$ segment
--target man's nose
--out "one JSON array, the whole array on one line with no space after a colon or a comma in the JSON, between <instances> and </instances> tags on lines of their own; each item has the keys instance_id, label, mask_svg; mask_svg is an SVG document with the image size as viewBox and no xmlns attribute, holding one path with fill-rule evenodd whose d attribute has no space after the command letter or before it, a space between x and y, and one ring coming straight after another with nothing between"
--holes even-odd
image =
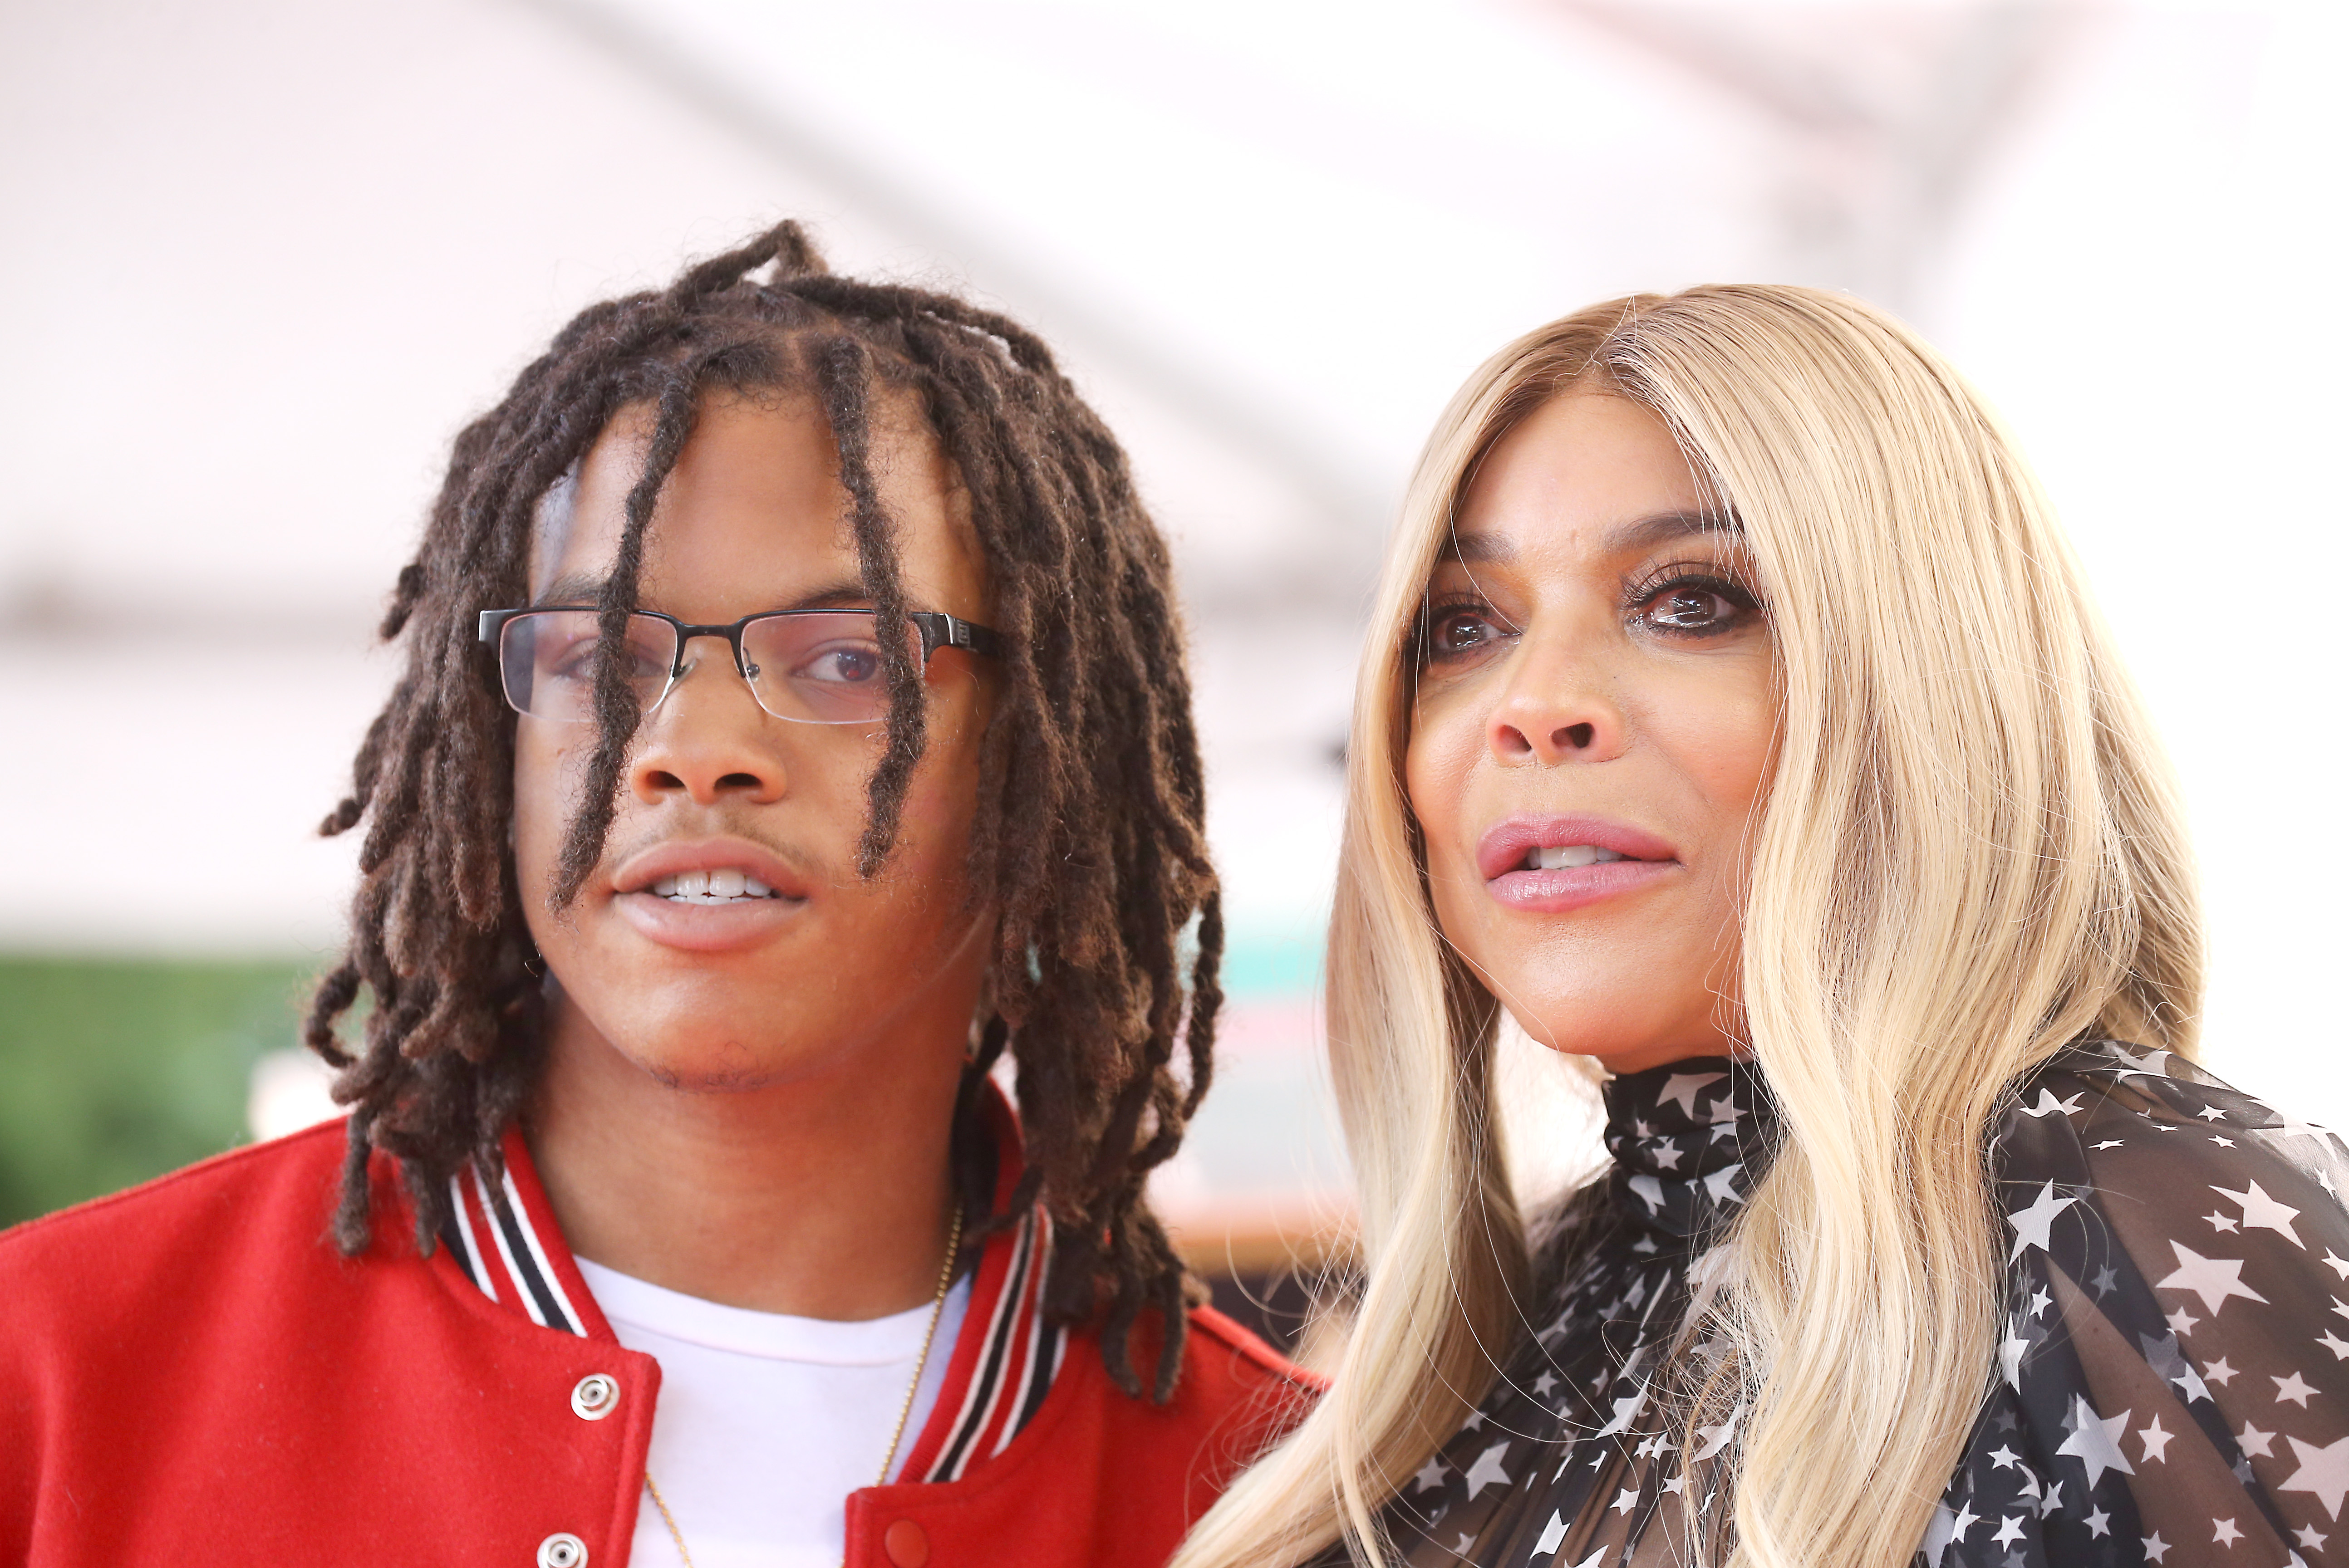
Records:
<instances>
[{"instance_id":1,"label":"man's nose","mask_svg":"<svg viewBox=\"0 0 2349 1568\"><path fill-rule=\"evenodd\" d=\"M639 799L650 803L682 796L701 806L733 799L761 804L781 798L788 782L775 732L781 725L764 711L723 650L688 658L687 672L675 682L657 708L645 719L630 765L629 786Z\"/></svg>"}]
</instances>

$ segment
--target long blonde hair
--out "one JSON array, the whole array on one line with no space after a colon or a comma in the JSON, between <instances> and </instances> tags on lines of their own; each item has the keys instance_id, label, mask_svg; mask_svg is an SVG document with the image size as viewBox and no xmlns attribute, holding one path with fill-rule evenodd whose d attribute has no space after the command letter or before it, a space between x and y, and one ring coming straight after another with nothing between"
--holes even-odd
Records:
<instances>
[{"instance_id":1,"label":"long blonde hair","mask_svg":"<svg viewBox=\"0 0 2349 1568\"><path fill-rule=\"evenodd\" d=\"M1784 1145L1733 1233L1742 1264L1713 1310L1744 1413L1736 1463L1732 1563L1898 1568L1910 1561L1991 1380L2002 1262L1988 1181L1988 1126L2011 1084L2072 1038L2091 1031L2191 1053L2202 975L2198 897L2167 766L2047 503L1997 418L1953 369L1899 323L1851 298L1788 286L1723 286L1603 304L1528 334L1487 361L1453 400L1423 453L1390 551L1361 668L1327 981L1330 1059L1359 1191L1364 1288L1335 1385L1314 1415L1220 1500L1175 1560L1178 1568L1295 1563L1344 1535L1365 1561L1386 1560L1374 1512L1486 1393L1526 1307L1524 1230L1504 1171L1490 1071L1499 1007L1447 946L1434 919L1402 771L1411 730L1415 614L1468 476L1501 436L1552 396L1595 382L1663 418L1703 483L1735 510L1769 611L1783 686L1779 747L1752 836L1741 976L1747 1040L1783 1110Z\"/></svg>"}]
</instances>

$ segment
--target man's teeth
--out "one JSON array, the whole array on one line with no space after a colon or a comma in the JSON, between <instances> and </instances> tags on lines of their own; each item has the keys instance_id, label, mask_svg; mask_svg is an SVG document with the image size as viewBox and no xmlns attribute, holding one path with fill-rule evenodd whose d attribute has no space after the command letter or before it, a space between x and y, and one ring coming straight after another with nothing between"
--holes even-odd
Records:
<instances>
[{"instance_id":1,"label":"man's teeth","mask_svg":"<svg viewBox=\"0 0 2349 1568\"><path fill-rule=\"evenodd\" d=\"M1532 870L1569 869L1627 859L1622 854L1590 844L1575 844L1563 846L1541 846L1529 851L1523 869Z\"/></svg>"},{"instance_id":2,"label":"man's teeth","mask_svg":"<svg viewBox=\"0 0 2349 1568\"><path fill-rule=\"evenodd\" d=\"M771 888L740 869L724 868L704 872L688 872L657 879L648 890L657 896L678 902L705 904L719 904L750 899L762 899L775 896Z\"/></svg>"}]
</instances>

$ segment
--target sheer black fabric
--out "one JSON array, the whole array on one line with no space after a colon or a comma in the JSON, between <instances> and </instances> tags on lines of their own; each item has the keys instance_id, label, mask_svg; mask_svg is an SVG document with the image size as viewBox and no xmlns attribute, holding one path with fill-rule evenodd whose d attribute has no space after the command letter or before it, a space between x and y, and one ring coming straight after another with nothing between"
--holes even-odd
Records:
<instances>
[{"instance_id":1,"label":"sheer black fabric","mask_svg":"<svg viewBox=\"0 0 2349 1568\"><path fill-rule=\"evenodd\" d=\"M2072 1047L2026 1081L1995 1130L1993 1157L2008 1271L1995 1383L1917 1554L1926 1568L2349 1564L2340 1515L2349 1487L2349 1222L2340 1197L2349 1158L2339 1140L2234 1090L2171 1054L2097 1041ZM1689 1455L1659 1387L1684 1387L1703 1369L1671 1362L1691 1289L1722 1256L1706 1247L1750 1191L1776 1135L1772 1108L1754 1069L1723 1059L1684 1062L1614 1080L1606 1088L1611 1171L1570 1243L1574 1260L1482 1408L1388 1506L1383 1519L1395 1552L1416 1568L1469 1563L1487 1568L1640 1568L1684 1562L1690 1532L1719 1523L1715 1456L1734 1457L1736 1415L1698 1431Z\"/></svg>"}]
</instances>

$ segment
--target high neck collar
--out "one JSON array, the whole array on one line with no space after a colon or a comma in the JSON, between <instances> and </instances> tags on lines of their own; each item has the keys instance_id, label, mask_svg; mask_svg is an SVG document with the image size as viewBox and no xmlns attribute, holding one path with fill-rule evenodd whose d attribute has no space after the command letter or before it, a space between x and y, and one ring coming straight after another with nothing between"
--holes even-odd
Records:
<instances>
[{"instance_id":1,"label":"high neck collar","mask_svg":"<svg viewBox=\"0 0 2349 1568\"><path fill-rule=\"evenodd\" d=\"M1733 1215L1751 1192L1776 1142L1775 1110L1759 1071L1750 1062L1721 1057L1682 1060L1611 1079L1602 1088L1608 1116L1604 1140L1615 1162L1609 1183L1616 1210L1625 1220L1665 1238L1695 1244Z\"/></svg>"}]
</instances>

